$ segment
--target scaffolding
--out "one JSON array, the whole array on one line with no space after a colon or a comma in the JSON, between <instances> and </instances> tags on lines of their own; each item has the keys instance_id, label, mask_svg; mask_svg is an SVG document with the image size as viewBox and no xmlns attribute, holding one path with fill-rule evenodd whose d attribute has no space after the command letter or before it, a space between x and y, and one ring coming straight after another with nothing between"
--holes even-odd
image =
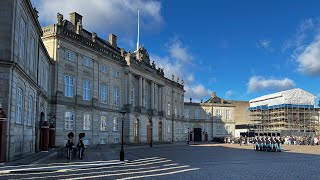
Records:
<instances>
[{"instance_id":1,"label":"scaffolding","mask_svg":"<svg viewBox=\"0 0 320 180\"><path fill-rule=\"evenodd\" d=\"M263 106L249 107L249 119L254 126L255 132L261 134L277 134L293 136L313 136L319 133L319 116L318 109L312 105L290 104L281 104L269 106L265 105Z\"/></svg>"}]
</instances>

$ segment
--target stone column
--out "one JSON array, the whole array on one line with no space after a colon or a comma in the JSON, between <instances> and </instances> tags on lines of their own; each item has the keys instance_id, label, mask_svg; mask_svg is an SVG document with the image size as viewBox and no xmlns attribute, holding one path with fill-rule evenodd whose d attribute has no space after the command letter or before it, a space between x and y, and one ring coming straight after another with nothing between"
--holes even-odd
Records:
<instances>
[{"instance_id":1,"label":"stone column","mask_svg":"<svg viewBox=\"0 0 320 180\"><path fill-rule=\"evenodd\" d=\"M155 97L154 99L155 93L154 95L155 89L155 84L152 80L151 85L151 108L152 110L155 109L154 103L155 103L154 101Z\"/></svg>"},{"instance_id":2,"label":"stone column","mask_svg":"<svg viewBox=\"0 0 320 180\"><path fill-rule=\"evenodd\" d=\"M130 73L128 73L128 75L127 82L128 80L127 85L128 83L127 92L128 92L127 95L127 104L131 104L131 93L132 79L132 74Z\"/></svg>"},{"instance_id":3,"label":"stone column","mask_svg":"<svg viewBox=\"0 0 320 180\"><path fill-rule=\"evenodd\" d=\"M146 101L145 96L145 92L146 94L145 90L146 82L144 77L142 80L142 107L145 107L146 109L145 104Z\"/></svg>"},{"instance_id":4,"label":"stone column","mask_svg":"<svg viewBox=\"0 0 320 180\"><path fill-rule=\"evenodd\" d=\"M142 107L142 94L143 96L142 89L142 78L140 75L139 80L139 107Z\"/></svg>"},{"instance_id":5,"label":"stone column","mask_svg":"<svg viewBox=\"0 0 320 180\"><path fill-rule=\"evenodd\" d=\"M166 112L166 105L167 107L166 102L166 91L165 93L166 89L165 86L163 86L161 87L162 91L162 111Z\"/></svg>"}]
</instances>

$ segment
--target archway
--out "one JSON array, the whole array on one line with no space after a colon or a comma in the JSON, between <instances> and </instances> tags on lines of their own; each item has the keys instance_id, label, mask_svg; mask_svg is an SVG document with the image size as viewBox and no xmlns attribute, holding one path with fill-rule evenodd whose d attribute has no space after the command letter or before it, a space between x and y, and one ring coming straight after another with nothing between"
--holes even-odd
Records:
<instances>
[{"instance_id":1,"label":"archway","mask_svg":"<svg viewBox=\"0 0 320 180\"><path fill-rule=\"evenodd\" d=\"M35 135L37 139L35 142L35 150L38 151L42 148L42 138L41 127L43 123L45 120L45 116L44 112L41 112L40 115L40 119L39 124L35 126ZM39 147L38 145L39 143Z\"/></svg>"},{"instance_id":2,"label":"archway","mask_svg":"<svg viewBox=\"0 0 320 180\"><path fill-rule=\"evenodd\" d=\"M134 143L139 143L139 119L136 119L134 123L133 129L134 139Z\"/></svg>"},{"instance_id":3,"label":"archway","mask_svg":"<svg viewBox=\"0 0 320 180\"><path fill-rule=\"evenodd\" d=\"M152 136L152 123L150 119L147 126L147 142L150 143L151 143L152 139L151 140Z\"/></svg>"},{"instance_id":4,"label":"archway","mask_svg":"<svg viewBox=\"0 0 320 180\"><path fill-rule=\"evenodd\" d=\"M159 122L158 127L158 132L159 142L162 142L162 122Z\"/></svg>"},{"instance_id":5,"label":"archway","mask_svg":"<svg viewBox=\"0 0 320 180\"><path fill-rule=\"evenodd\" d=\"M200 141L201 143L202 139L202 133L201 128L194 128L194 141Z\"/></svg>"}]
</instances>

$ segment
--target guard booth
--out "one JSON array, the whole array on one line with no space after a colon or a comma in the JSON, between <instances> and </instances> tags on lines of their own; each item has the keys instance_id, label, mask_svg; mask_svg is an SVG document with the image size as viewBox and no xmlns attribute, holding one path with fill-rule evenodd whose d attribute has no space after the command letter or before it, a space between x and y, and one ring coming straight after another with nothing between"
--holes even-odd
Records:
<instances>
[{"instance_id":1,"label":"guard booth","mask_svg":"<svg viewBox=\"0 0 320 180\"><path fill-rule=\"evenodd\" d=\"M0 151L0 163L1 163L5 162L6 156L5 157L6 153L6 135L7 121L7 117L5 113L2 109L1 103L0 105L0 146L1 144Z\"/></svg>"}]
</instances>

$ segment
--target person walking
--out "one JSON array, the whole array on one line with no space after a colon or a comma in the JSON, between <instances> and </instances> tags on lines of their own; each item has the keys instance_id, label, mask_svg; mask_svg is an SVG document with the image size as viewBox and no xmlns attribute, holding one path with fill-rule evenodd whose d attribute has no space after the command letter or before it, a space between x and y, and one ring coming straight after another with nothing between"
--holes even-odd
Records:
<instances>
[{"instance_id":1,"label":"person walking","mask_svg":"<svg viewBox=\"0 0 320 180\"><path fill-rule=\"evenodd\" d=\"M240 143L239 141L240 145L241 147L242 145L243 137L241 135L240 137Z\"/></svg>"}]
</instances>

